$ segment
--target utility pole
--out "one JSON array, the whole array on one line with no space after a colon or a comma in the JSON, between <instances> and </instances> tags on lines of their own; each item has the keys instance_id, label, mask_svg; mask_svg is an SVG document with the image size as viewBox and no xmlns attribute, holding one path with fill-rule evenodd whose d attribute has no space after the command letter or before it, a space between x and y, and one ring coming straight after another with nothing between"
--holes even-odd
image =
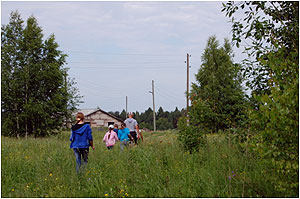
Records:
<instances>
[{"instance_id":1,"label":"utility pole","mask_svg":"<svg viewBox=\"0 0 300 199\"><path fill-rule=\"evenodd\" d=\"M189 100L189 66L190 68L189 63L189 58L190 56L187 52L187 62L186 60L187 66L187 95L186 96L187 100L186 111L186 115L188 116Z\"/></svg>"},{"instance_id":2,"label":"utility pole","mask_svg":"<svg viewBox=\"0 0 300 199\"><path fill-rule=\"evenodd\" d=\"M128 106L128 97L126 95L126 116L127 118L128 110L128 108L127 110Z\"/></svg>"},{"instance_id":3,"label":"utility pole","mask_svg":"<svg viewBox=\"0 0 300 199\"><path fill-rule=\"evenodd\" d=\"M156 116L155 112L155 108L154 93L154 80L152 80L152 92L150 90L149 93L152 93L153 100L153 119L154 131L156 131L156 121L155 114Z\"/></svg>"}]
</instances>

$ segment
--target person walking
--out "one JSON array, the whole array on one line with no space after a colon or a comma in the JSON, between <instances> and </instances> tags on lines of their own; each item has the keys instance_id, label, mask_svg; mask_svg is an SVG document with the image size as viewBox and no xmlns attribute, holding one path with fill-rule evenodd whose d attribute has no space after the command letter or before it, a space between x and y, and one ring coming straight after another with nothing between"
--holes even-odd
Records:
<instances>
[{"instance_id":1,"label":"person walking","mask_svg":"<svg viewBox=\"0 0 300 199\"><path fill-rule=\"evenodd\" d=\"M120 141L120 150L123 151L125 146L128 146L129 137L131 136L130 134L130 130L127 128L126 127L125 123L122 123L121 125L121 129L118 130L118 137Z\"/></svg>"},{"instance_id":2,"label":"person walking","mask_svg":"<svg viewBox=\"0 0 300 199\"><path fill-rule=\"evenodd\" d=\"M113 130L117 135L118 137L118 133L119 127L118 129L118 124L114 124L114 129Z\"/></svg>"},{"instance_id":3,"label":"person walking","mask_svg":"<svg viewBox=\"0 0 300 199\"><path fill-rule=\"evenodd\" d=\"M115 144L116 141L118 141L118 137L115 131L113 131L114 127L113 125L109 125L109 131L104 135L103 142L105 142L107 147L109 150L113 148Z\"/></svg>"},{"instance_id":4,"label":"person walking","mask_svg":"<svg viewBox=\"0 0 300 199\"><path fill-rule=\"evenodd\" d=\"M132 137L135 143L136 146L137 144L137 140L139 137L139 129L137 121L133 118L133 113L131 112L129 112L128 117L124 122L127 128L129 128L130 132L130 134Z\"/></svg>"},{"instance_id":5,"label":"person walking","mask_svg":"<svg viewBox=\"0 0 300 199\"><path fill-rule=\"evenodd\" d=\"M93 142L92 131L90 127L89 123L85 123L83 122L84 118L84 114L80 112L79 111L76 115L76 120L77 120L76 124L72 126L71 131L70 142L71 140L70 148L72 148L74 152L76 160L76 172L78 173L80 172L81 164L81 159L83 159L83 166L87 164L88 160L89 149L90 145L94 151L95 149Z\"/></svg>"}]
</instances>

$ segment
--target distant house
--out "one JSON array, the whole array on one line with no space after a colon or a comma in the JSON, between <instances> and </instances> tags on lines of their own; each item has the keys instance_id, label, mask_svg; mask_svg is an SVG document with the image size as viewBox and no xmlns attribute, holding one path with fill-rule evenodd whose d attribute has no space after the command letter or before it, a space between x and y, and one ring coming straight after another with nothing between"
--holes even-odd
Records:
<instances>
[{"instance_id":1,"label":"distant house","mask_svg":"<svg viewBox=\"0 0 300 199\"><path fill-rule=\"evenodd\" d=\"M90 122L92 128L93 127L107 127L111 124L117 124L120 126L123 121L123 120L111 114L106 112L99 108L100 109L86 109L76 110L78 111L74 114L76 115L77 112L82 112L84 114L85 118L84 122Z\"/></svg>"}]
</instances>

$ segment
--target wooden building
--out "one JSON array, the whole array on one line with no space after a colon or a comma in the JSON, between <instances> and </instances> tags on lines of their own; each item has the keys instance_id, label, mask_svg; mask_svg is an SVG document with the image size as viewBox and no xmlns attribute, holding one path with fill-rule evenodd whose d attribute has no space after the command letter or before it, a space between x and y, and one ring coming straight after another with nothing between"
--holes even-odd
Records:
<instances>
[{"instance_id":1,"label":"wooden building","mask_svg":"<svg viewBox=\"0 0 300 199\"><path fill-rule=\"evenodd\" d=\"M93 127L107 127L111 124L118 124L120 128L120 126L123 121L123 120L111 114L106 112L101 109L81 109L83 110L78 110L75 114L75 116L77 112L81 112L84 114L85 118L84 122L90 122L92 128Z\"/></svg>"}]
</instances>

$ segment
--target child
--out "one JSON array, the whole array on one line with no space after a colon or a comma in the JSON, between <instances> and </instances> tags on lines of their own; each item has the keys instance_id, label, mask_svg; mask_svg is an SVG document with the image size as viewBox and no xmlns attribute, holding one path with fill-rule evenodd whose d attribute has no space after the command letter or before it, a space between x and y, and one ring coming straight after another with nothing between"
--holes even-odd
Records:
<instances>
[{"instance_id":1,"label":"child","mask_svg":"<svg viewBox=\"0 0 300 199\"><path fill-rule=\"evenodd\" d=\"M80 112L78 112L76 116L76 120L77 120L76 124L72 126L71 131L70 142L71 140L70 148L72 148L74 152L76 160L76 172L78 173L80 172L81 164L81 159L83 159L83 166L87 164L88 160L89 149L90 145L94 151L96 149L95 148L93 144L92 129L91 129L89 124L83 122L84 120L84 114Z\"/></svg>"},{"instance_id":2,"label":"child","mask_svg":"<svg viewBox=\"0 0 300 199\"><path fill-rule=\"evenodd\" d=\"M130 135L131 137L130 132L131 131L127 128L126 127L125 123L122 123L121 125L121 129L119 129L118 133L118 137L120 141L120 148L122 152L124 148L124 146L127 146L129 139Z\"/></svg>"},{"instance_id":3,"label":"child","mask_svg":"<svg viewBox=\"0 0 300 199\"><path fill-rule=\"evenodd\" d=\"M137 125L139 130L137 131L139 131L138 134L138 140L140 140L140 138L143 142L143 136L141 131L139 127L139 125Z\"/></svg>"},{"instance_id":4,"label":"child","mask_svg":"<svg viewBox=\"0 0 300 199\"><path fill-rule=\"evenodd\" d=\"M116 132L116 133L118 137L118 132L119 128L118 130L118 124L114 124L114 128L113 131Z\"/></svg>"},{"instance_id":5,"label":"child","mask_svg":"<svg viewBox=\"0 0 300 199\"><path fill-rule=\"evenodd\" d=\"M116 140L117 142L118 140L117 134L113 131L114 127L113 125L109 125L109 130L104 136L103 141L106 142L106 145L109 150L112 149L115 144Z\"/></svg>"}]
</instances>

